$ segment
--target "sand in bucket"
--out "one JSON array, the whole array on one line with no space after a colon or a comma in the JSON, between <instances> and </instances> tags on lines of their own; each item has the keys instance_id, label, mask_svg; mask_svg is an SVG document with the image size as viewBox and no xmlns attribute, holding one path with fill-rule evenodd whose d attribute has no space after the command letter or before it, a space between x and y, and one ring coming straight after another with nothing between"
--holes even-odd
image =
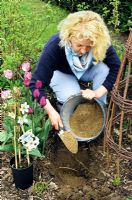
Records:
<instances>
[{"instance_id":1,"label":"sand in bucket","mask_svg":"<svg viewBox=\"0 0 132 200\"><path fill-rule=\"evenodd\" d=\"M79 104L76 109L70 117L69 123L70 121L70 126L72 130L77 136L81 137L90 138L88 137L93 137L97 135L101 129L103 125L103 115L100 108L97 104L93 104L83 103L84 104Z\"/></svg>"},{"instance_id":2,"label":"sand in bucket","mask_svg":"<svg viewBox=\"0 0 132 200\"><path fill-rule=\"evenodd\" d=\"M63 142L67 148L71 153L76 154L78 151L78 142L74 136L73 136L71 132L65 131L60 131L60 133L58 134L60 138Z\"/></svg>"}]
</instances>

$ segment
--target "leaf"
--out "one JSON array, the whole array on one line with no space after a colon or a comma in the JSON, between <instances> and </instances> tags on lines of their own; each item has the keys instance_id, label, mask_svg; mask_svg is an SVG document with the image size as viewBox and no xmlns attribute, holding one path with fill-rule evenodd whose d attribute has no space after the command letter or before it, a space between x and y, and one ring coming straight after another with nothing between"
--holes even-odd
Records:
<instances>
[{"instance_id":1,"label":"leaf","mask_svg":"<svg viewBox=\"0 0 132 200\"><path fill-rule=\"evenodd\" d=\"M132 197L128 197L123 200L132 200Z\"/></svg>"},{"instance_id":2,"label":"leaf","mask_svg":"<svg viewBox=\"0 0 132 200\"><path fill-rule=\"evenodd\" d=\"M38 134L39 133L42 131L42 128L38 127L36 127L35 132L36 133Z\"/></svg>"},{"instance_id":3,"label":"leaf","mask_svg":"<svg viewBox=\"0 0 132 200\"><path fill-rule=\"evenodd\" d=\"M9 134L5 131L4 131L0 133L0 141L6 143L11 137L12 139L12 132L9 133Z\"/></svg>"},{"instance_id":4,"label":"leaf","mask_svg":"<svg viewBox=\"0 0 132 200\"><path fill-rule=\"evenodd\" d=\"M3 142L6 140L6 132L4 131L3 130L0 134L0 141Z\"/></svg>"},{"instance_id":5,"label":"leaf","mask_svg":"<svg viewBox=\"0 0 132 200\"><path fill-rule=\"evenodd\" d=\"M44 132L46 136L46 140L48 137L48 135L51 127L51 123L49 119L45 122L45 128Z\"/></svg>"},{"instance_id":6,"label":"leaf","mask_svg":"<svg viewBox=\"0 0 132 200\"><path fill-rule=\"evenodd\" d=\"M32 152L31 150L29 154L37 157L44 157L40 152L38 149L33 149Z\"/></svg>"},{"instance_id":7,"label":"leaf","mask_svg":"<svg viewBox=\"0 0 132 200\"><path fill-rule=\"evenodd\" d=\"M49 118L45 123L44 129L44 133L43 131L39 136L42 141L46 141L48 137L49 131L51 127L51 124Z\"/></svg>"},{"instance_id":8,"label":"leaf","mask_svg":"<svg viewBox=\"0 0 132 200\"><path fill-rule=\"evenodd\" d=\"M6 133L10 133L13 129L12 127L14 126L13 122L11 118L7 116L6 118L5 116L4 123L4 129L8 132Z\"/></svg>"},{"instance_id":9,"label":"leaf","mask_svg":"<svg viewBox=\"0 0 132 200\"><path fill-rule=\"evenodd\" d=\"M5 145L0 145L0 151L5 151L9 152L14 151L13 145L12 144L9 144Z\"/></svg>"},{"instance_id":10,"label":"leaf","mask_svg":"<svg viewBox=\"0 0 132 200\"><path fill-rule=\"evenodd\" d=\"M44 155L44 150L46 141L48 138L49 132L51 127L51 123L49 119L45 122L44 132L44 136L42 138L42 143L40 143L44 146L42 148L42 152Z\"/></svg>"}]
</instances>

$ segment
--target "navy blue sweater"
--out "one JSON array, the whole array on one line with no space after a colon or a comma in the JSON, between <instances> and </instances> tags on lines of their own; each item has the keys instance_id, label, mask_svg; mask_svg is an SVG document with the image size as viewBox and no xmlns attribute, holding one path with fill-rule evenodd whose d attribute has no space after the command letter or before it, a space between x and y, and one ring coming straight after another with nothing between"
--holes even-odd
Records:
<instances>
[{"instance_id":1,"label":"navy blue sweater","mask_svg":"<svg viewBox=\"0 0 132 200\"><path fill-rule=\"evenodd\" d=\"M35 88L35 84L36 80L41 80L43 84L43 86L40 90L40 96L39 100L42 96L46 96L45 90L45 86L48 86L50 83L52 77L55 70L58 70L62 72L67 74L71 74L75 76L72 71L70 67L66 58L65 52L64 48L59 46L60 38L59 39L59 34L54 34L49 40L45 46L42 53L32 77L30 84L30 88L32 91L33 92ZM108 76L107 75L105 82L104 80L103 86L109 91L111 90L116 79L120 65L120 61L112 45L107 49L106 56L103 62L108 66L110 70Z\"/></svg>"}]
</instances>

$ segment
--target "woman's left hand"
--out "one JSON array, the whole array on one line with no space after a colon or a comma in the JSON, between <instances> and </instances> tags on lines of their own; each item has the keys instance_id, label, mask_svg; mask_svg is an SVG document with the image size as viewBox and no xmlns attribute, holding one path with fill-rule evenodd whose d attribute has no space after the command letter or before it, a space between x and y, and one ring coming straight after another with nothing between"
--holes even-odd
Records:
<instances>
[{"instance_id":1,"label":"woman's left hand","mask_svg":"<svg viewBox=\"0 0 132 200\"><path fill-rule=\"evenodd\" d=\"M92 100L94 98L98 98L102 97L102 96L107 94L108 91L107 90L102 84L99 88L94 91L94 90L87 89L83 90L80 91L83 97L87 99Z\"/></svg>"},{"instance_id":2,"label":"woman's left hand","mask_svg":"<svg viewBox=\"0 0 132 200\"><path fill-rule=\"evenodd\" d=\"M82 96L83 97L87 99L91 100L96 97L96 92L92 90L88 89L83 90L79 91L81 92Z\"/></svg>"}]
</instances>

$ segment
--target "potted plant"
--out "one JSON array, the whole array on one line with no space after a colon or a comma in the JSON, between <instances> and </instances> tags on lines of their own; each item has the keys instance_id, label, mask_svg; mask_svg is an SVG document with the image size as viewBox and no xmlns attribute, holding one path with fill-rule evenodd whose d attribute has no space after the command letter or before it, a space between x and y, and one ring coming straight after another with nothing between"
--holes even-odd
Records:
<instances>
[{"instance_id":1,"label":"potted plant","mask_svg":"<svg viewBox=\"0 0 132 200\"><path fill-rule=\"evenodd\" d=\"M10 161L10 165L12 172L15 184L17 188L25 189L32 185L33 181L33 156L44 157L44 149L45 143L47 139L50 128L50 122L43 108L45 98L41 98L41 105L36 100L32 101L32 96L27 86L28 86L29 80L27 80L29 74L25 71L24 80L24 84L20 87L12 87L9 94L5 94L5 91L0 93L4 101L3 105L4 119L3 126L4 130L0 133L0 151L14 152ZM36 84L36 87L40 87L41 84L39 80Z\"/></svg>"},{"instance_id":2,"label":"potted plant","mask_svg":"<svg viewBox=\"0 0 132 200\"><path fill-rule=\"evenodd\" d=\"M32 164L33 159L32 158L33 156L42 157L44 153L44 148L46 139L47 139L50 127L50 123L48 119L47 120L43 109L35 102L33 102L35 110L33 115L33 109L29 106L27 102L22 103L18 102L16 104L16 102L13 97L10 101L8 99L8 104L5 110L4 122L3 127L4 125L4 129L0 135L0 140L2 144L0 146L0 151L9 151L13 152L13 156L10 161L10 166L12 170L13 175L15 184L17 188L25 189L32 185L33 181L33 162Z\"/></svg>"},{"instance_id":3,"label":"potted plant","mask_svg":"<svg viewBox=\"0 0 132 200\"><path fill-rule=\"evenodd\" d=\"M12 170L13 177L15 184L16 187L21 189L25 189L31 186L33 182L33 165L32 160L29 155L31 150L36 149L39 143L39 138L33 134L32 128L26 131L24 125L29 123L27 116L24 114L28 112L29 106L26 101L24 104L21 104L21 107L17 107L17 104L14 105L14 113L13 136L13 142L14 152L14 156L10 161L10 166ZM18 112L18 117L17 115ZM24 146L24 150L23 148ZM25 153L24 151L25 149Z\"/></svg>"}]
</instances>

